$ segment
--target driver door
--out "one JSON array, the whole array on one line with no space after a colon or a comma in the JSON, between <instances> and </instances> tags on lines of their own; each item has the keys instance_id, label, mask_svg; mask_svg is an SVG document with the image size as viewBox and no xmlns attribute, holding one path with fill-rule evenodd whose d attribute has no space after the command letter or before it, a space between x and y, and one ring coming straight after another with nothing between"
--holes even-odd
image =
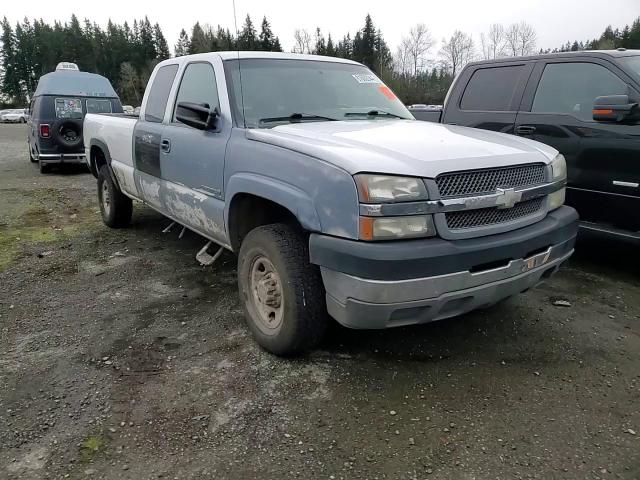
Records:
<instances>
[{"instance_id":1,"label":"driver door","mask_svg":"<svg viewBox=\"0 0 640 480\"><path fill-rule=\"evenodd\" d=\"M165 208L170 215L202 235L226 244L226 232L224 226L224 164L226 148L231 132L231 124L228 104L221 106L218 91L218 79L223 80L222 62L218 65L208 61L195 61L187 64L183 70L169 123L162 131L160 161L162 174L166 189L164 202ZM176 121L176 105L181 102L190 102L217 109L220 114L218 131L201 130Z\"/></svg>"}]
</instances>

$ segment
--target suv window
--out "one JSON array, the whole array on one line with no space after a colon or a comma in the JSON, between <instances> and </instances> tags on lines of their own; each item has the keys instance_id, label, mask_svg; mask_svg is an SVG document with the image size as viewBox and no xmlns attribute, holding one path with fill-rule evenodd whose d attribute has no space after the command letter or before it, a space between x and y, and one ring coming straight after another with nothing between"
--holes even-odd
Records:
<instances>
[{"instance_id":1,"label":"suv window","mask_svg":"<svg viewBox=\"0 0 640 480\"><path fill-rule=\"evenodd\" d=\"M162 123L170 91L176 74L178 69L178 65L166 65L158 69L150 90L145 109L145 120L150 122Z\"/></svg>"},{"instance_id":2,"label":"suv window","mask_svg":"<svg viewBox=\"0 0 640 480\"><path fill-rule=\"evenodd\" d=\"M181 81L178 92L174 109L173 119L175 120L175 110L179 102L189 102L199 104L206 104L210 108L219 107L219 101L216 83L216 77L212 66L208 63L190 63L186 68Z\"/></svg>"},{"instance_id":3,"label":"suv window","mask_svg":"<svg viewBox=\"0 0 640 480\"><path fill-rule=\"evenodd\" d=\"M79 119L83 118L82 104L80 98L55 98L55 109L57 118L64 118Z\"/></svg>"},{"instance_id":4,"label":"suv window","mask_svg":"<svg viewBox=\"0 0 640 480\"><path fill-rule=\"evenodd\" d=\"M510 111L513 96L518 86L521 74L526 65L511 65L509 66L483 68L476 70L473 74L465 90L460 105L462 110L497 111Z\"/></svg>"},{"instance_id":5,"label":"suv window","mask_svg":"<svg viewBox=\"0 0 640 480\"><path fill-rule=\"evenodd\" d=\"M592 111L595 97L606 95L627 94L627 86L620 78L606 68L598 64L581 62L572 62L570 63L554 63L546 66L536 92L531 111L541 113L559 113L572 115L584 121L592 121Z\"/></svg>"}]
</instances>

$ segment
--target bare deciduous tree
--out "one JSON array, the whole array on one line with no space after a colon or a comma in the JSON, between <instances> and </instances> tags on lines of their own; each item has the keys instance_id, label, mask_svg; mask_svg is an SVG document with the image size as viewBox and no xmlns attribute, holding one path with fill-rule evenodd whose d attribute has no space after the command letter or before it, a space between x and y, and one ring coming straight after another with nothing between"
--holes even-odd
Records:
<instances>
[{"instance_id":1,"label":"bare deciduous tree","mask_svg":"<svg viewBox=\"0 0 640 480\"><path fill-rule=\"evenodd\" d=\"M536 47L537 35L533 27L525 21L519 23L510 25L505 34L506 41L510 56L523 56L533 54Z\"/></svg>"},{"instance_id":2,"label":"bare deciduous tree","mask_svg":"<svg viewBox=\"0 0 640 480\"><path fill-rule=\"evenodd\" d=\"M503 25L496 23L490 26L489 31L486 35L482 32L481 37L482 54L484 59L493 59L505 56L506 40L506 33Z\"/></svg>"},{"instance_id":3,"label":"bare deciduous tree","mask_svg":"<svg viewBox=\"0 0 640 480\"><path fill-rule=\"evenodd\" d=\"M425 24L418 24L411 29L408 36L402 38L400 45L397 50L395 61L397 70L403 73L409 73L416 75L426 67L428 62L427 55L435 43L434 39Z\"/></svg>"},{"instance_id":4,"label":"bare deciduous tree","mask_svg":"<svg viewBox=\"0 0 640 480\"><path fill-rule=\"evenodd\" d=\"M296 29L294 33L294 46L292 51L295 53L299 53L308 54L312 53L312 42L311 35L304 29Z\"/></svg>"},{"instance_id":5,"label":"bare deciduous tree","mask_svg":"<svg viewBox=\"0 0 640 480\"><path fill-rule=\"evenodd\" d=\"M440 55L444 68L450 72L454 77L457 72L474 58L475 54L474 42L471 36L457 29L449 40L443 40L443 45L440 51Z\"/></svg>"}]
</instances>

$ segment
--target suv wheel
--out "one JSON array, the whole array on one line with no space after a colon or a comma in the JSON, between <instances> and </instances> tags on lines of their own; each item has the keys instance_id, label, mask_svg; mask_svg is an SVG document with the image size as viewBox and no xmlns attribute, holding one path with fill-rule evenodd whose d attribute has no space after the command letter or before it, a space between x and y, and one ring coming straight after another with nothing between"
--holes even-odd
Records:
<instances>
[{"instance_id":1,"label":"suv wheel","mask_svg":"<svg viewBox=\"0 0 640 480\"><path fill-rule=\"evenodd\" d=\"M325 294L318 268L309 263L307 243L301 234L286 224L273 224L256 228L245 237L241 246L238 259L238 276L240 299L249 328L258 343L267 350L277 355L287 356L301 353L313 347L323 338L327 325L327 315L325 307Z\"/></svg>"},{"instance_id":2,"label":"suv wheel","mask_svg":"<svg viewBox=\"0 0 640 480\"><path fill-rule=\"evenodd\" d=\"M115 228L123 227L129 224L132 216L132 200L121 192L112 179L109 169L107 165L103 165L99 171L97 184L99 204L103 221L108 227Z\"/></svg>"},{"instance_id":3,"label":"suv wheel","mask_svg":"<svg viewBox=\"0 0 640 480\"><path fill-rule=\"evenodd\" d=\"M28 143L29 155L29 160L34 163L39 161L33 157L33 152L30 145Z\"/></svg>"}]
</instances>

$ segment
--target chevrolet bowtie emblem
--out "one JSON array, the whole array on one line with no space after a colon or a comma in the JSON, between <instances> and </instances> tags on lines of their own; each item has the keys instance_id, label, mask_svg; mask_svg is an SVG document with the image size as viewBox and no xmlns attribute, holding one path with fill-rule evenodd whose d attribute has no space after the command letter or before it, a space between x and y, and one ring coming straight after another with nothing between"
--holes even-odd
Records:
<instances>
[{"instance_id":1,"label":"chevrolet bowtie emblem","mask_svg":"<svg viewBox=\"0 0 640 480\"><path fill-rule=\"evenodd\" d=\"M501 188L497 188L495 193L499 195L496 201L497 207L501 209L511 208L515 207L513 206L520 201L522 196L522 192L515 191L514 187L505 189Z\"/></svg>"}]
</instances>

